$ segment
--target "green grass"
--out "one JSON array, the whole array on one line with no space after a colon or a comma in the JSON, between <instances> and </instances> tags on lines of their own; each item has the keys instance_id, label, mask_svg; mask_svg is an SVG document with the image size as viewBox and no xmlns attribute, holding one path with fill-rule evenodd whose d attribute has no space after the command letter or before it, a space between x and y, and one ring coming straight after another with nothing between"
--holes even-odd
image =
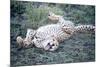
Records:
<instances>
[{"instance_id":1,"label":"green grass","mask_svg":"<svg viewBox=\"0 0 100 67\"><path fill-rule=\"evenodd\" d=\"M13 1L12 3L11 1L11 6L14 6L12 7L11 8L11 65L17 66L28 65L33 65L50 64L55 64L68 63L85 62L90 62L95 61L95 34L93 33L79 33L74 36L70 37L72 38L67 39L63 42L62 42L57 50L53 52L46 51L42 49L36 48L35 46L27 48L20 48L16 42L16 37L20 35L23 37L25 37L27 28L37 29L39 27L50 23L51 22L47 17L49 11L51 11L57 14L64 16L64 18L72 21L76 24L91 24L95 25L95 8L94 6L84 5L79 5L61 4L57 5L59 4L49 3L51 4L45 3L29 2Z\"/></svg>"}]
</instances>

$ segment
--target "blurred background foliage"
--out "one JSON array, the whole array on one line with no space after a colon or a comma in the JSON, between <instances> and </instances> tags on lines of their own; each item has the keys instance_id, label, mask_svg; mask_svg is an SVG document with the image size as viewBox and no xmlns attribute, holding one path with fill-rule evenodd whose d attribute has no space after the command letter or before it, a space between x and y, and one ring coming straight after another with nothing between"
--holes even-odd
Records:
<instances>
[{"instance_id":1,"label":"blurred background foliage","mask_svg":"<svg viewBox=\"0 0 100 67\"><path fill-rule=\"evenodd\" d=\"M62 15L66 20L70 20L74 22L76 24L91 24L95 25L95 6L87 5L81 5L63 4L49 3L35 2L21 1L17 1L11 0L11 6L10 4L11 12L11 65L31 65L44 64L61 63L78 62L83 62L94 61L95 59L95 35L93 34L79 34L71 39L64 41L66 42L61 43L61 45L57 51L51 52L45 51L41 49L39 49L35 47L29 48L30 49L25 48L19 49L18 44L16 42L16 38L18 35L22 35L20 36L25 37L27 28L37 29L39 27L48 24L52 23L51 22L47 17L48 16L48 12L51 11L55 13L55 14Z\"/></svg>"},{"instance_id":2,"label":"blurred background foliage","mask_svg":"<svg viewBox=\"0 0 100 67\"><path fill-rule=\"evenodd\" d=\"M38 27L49 23L47 16L49 11L51 11L59 15L65 16L63 17L67 20L70 20L77 24L81 23L82 24L95 24L95 10L94 6L83 5L82 7L82 5L78 5L64 4L47 3L43 3L39 2L35 3L37 2L25 2L19 1L15 2L17 1L12 1L11 6L11 19L15 21L17 20L19 22L15 22L17 23L21 24L20 23L26 24L26 27L30 27L31 24L31 27L37 28Z\"/></svg>"}]
</instances>

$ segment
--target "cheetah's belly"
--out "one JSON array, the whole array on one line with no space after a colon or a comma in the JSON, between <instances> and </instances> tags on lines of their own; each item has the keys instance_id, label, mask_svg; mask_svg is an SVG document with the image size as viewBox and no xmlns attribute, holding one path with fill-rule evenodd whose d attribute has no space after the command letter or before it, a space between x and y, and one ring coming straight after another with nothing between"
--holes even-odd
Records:
<instances>
[{"instance_id":1,"label":"cheetah's belly","mask_svg":"<svg viewBox=\"0 0 100 67\"><path fill-rule=\"evenodd\" d=\"M70 37L71 35L66 33L63 31L62 30L61 26L56 24L51 24L53 25L49 25L41 27L37 30L37 34L36 35L37 37L45 39L52 36L54 37L59 41L63 41L65 39Z\"/></svg>"}]
</instances>

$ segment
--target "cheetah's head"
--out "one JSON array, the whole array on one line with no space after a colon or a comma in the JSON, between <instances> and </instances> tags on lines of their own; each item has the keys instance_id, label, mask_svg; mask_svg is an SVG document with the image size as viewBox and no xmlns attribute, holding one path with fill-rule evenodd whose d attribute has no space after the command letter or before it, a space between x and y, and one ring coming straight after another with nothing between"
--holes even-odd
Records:
<instances>
[{"instance_id":1,"label":"cheetah's head","mask_svg":"<svg viewBox=\"0 0 100 67\"><path fill-rule=\"evenodd\" d=\"M47 40L43 41L42 45L43 45L44 50L53 51L57 49L59 45L59 42L54 38L48 38Z\"/></svg>"},{"instance_id":2,"label":"cheetah's head","mask_svg":"<svg viewBox=\"0 0 100 67\"><path fill-rule=\"evenodd\" d=\"M54 14L53 12L49 12L48 17L51 21L59 21L59 18L63 17L62 16Z\"/></svg>"}]
</instances>

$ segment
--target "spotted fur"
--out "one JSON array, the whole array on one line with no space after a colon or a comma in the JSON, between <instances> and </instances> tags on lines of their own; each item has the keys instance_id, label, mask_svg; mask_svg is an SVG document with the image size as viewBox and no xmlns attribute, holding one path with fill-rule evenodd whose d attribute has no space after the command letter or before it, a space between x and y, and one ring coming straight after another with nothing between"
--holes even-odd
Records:
<instances>
[{"instance_id":1,"label":"spotted fur","mask_svg":"<svg viewBox=\"0 0 100 67\"><path fill-rule=\"evenodd\" d=\"M53 51L57 49L59 45L60 42L65 40L66 39L67 39L72 36L75 32L84 31L92 30L96 28L95 27L91 25L83 25L75 26L73 22L64 20L65 19L61 16L53 14L55 13L50 13L50 15L48 17L49 19L54 21L55 20L59 21L55 24L51 24L39 27L37 30L36 29L34 33L33 31L31 36L31 34L28 34L32 31L27 31L27 34L25 39L24 40L25 44L29 44L28 45L32 43L33 44L37 47L39 48L43 48L45 50ZM32 38L33 36L33 40Z\"/></svg>"}]
</instances>

